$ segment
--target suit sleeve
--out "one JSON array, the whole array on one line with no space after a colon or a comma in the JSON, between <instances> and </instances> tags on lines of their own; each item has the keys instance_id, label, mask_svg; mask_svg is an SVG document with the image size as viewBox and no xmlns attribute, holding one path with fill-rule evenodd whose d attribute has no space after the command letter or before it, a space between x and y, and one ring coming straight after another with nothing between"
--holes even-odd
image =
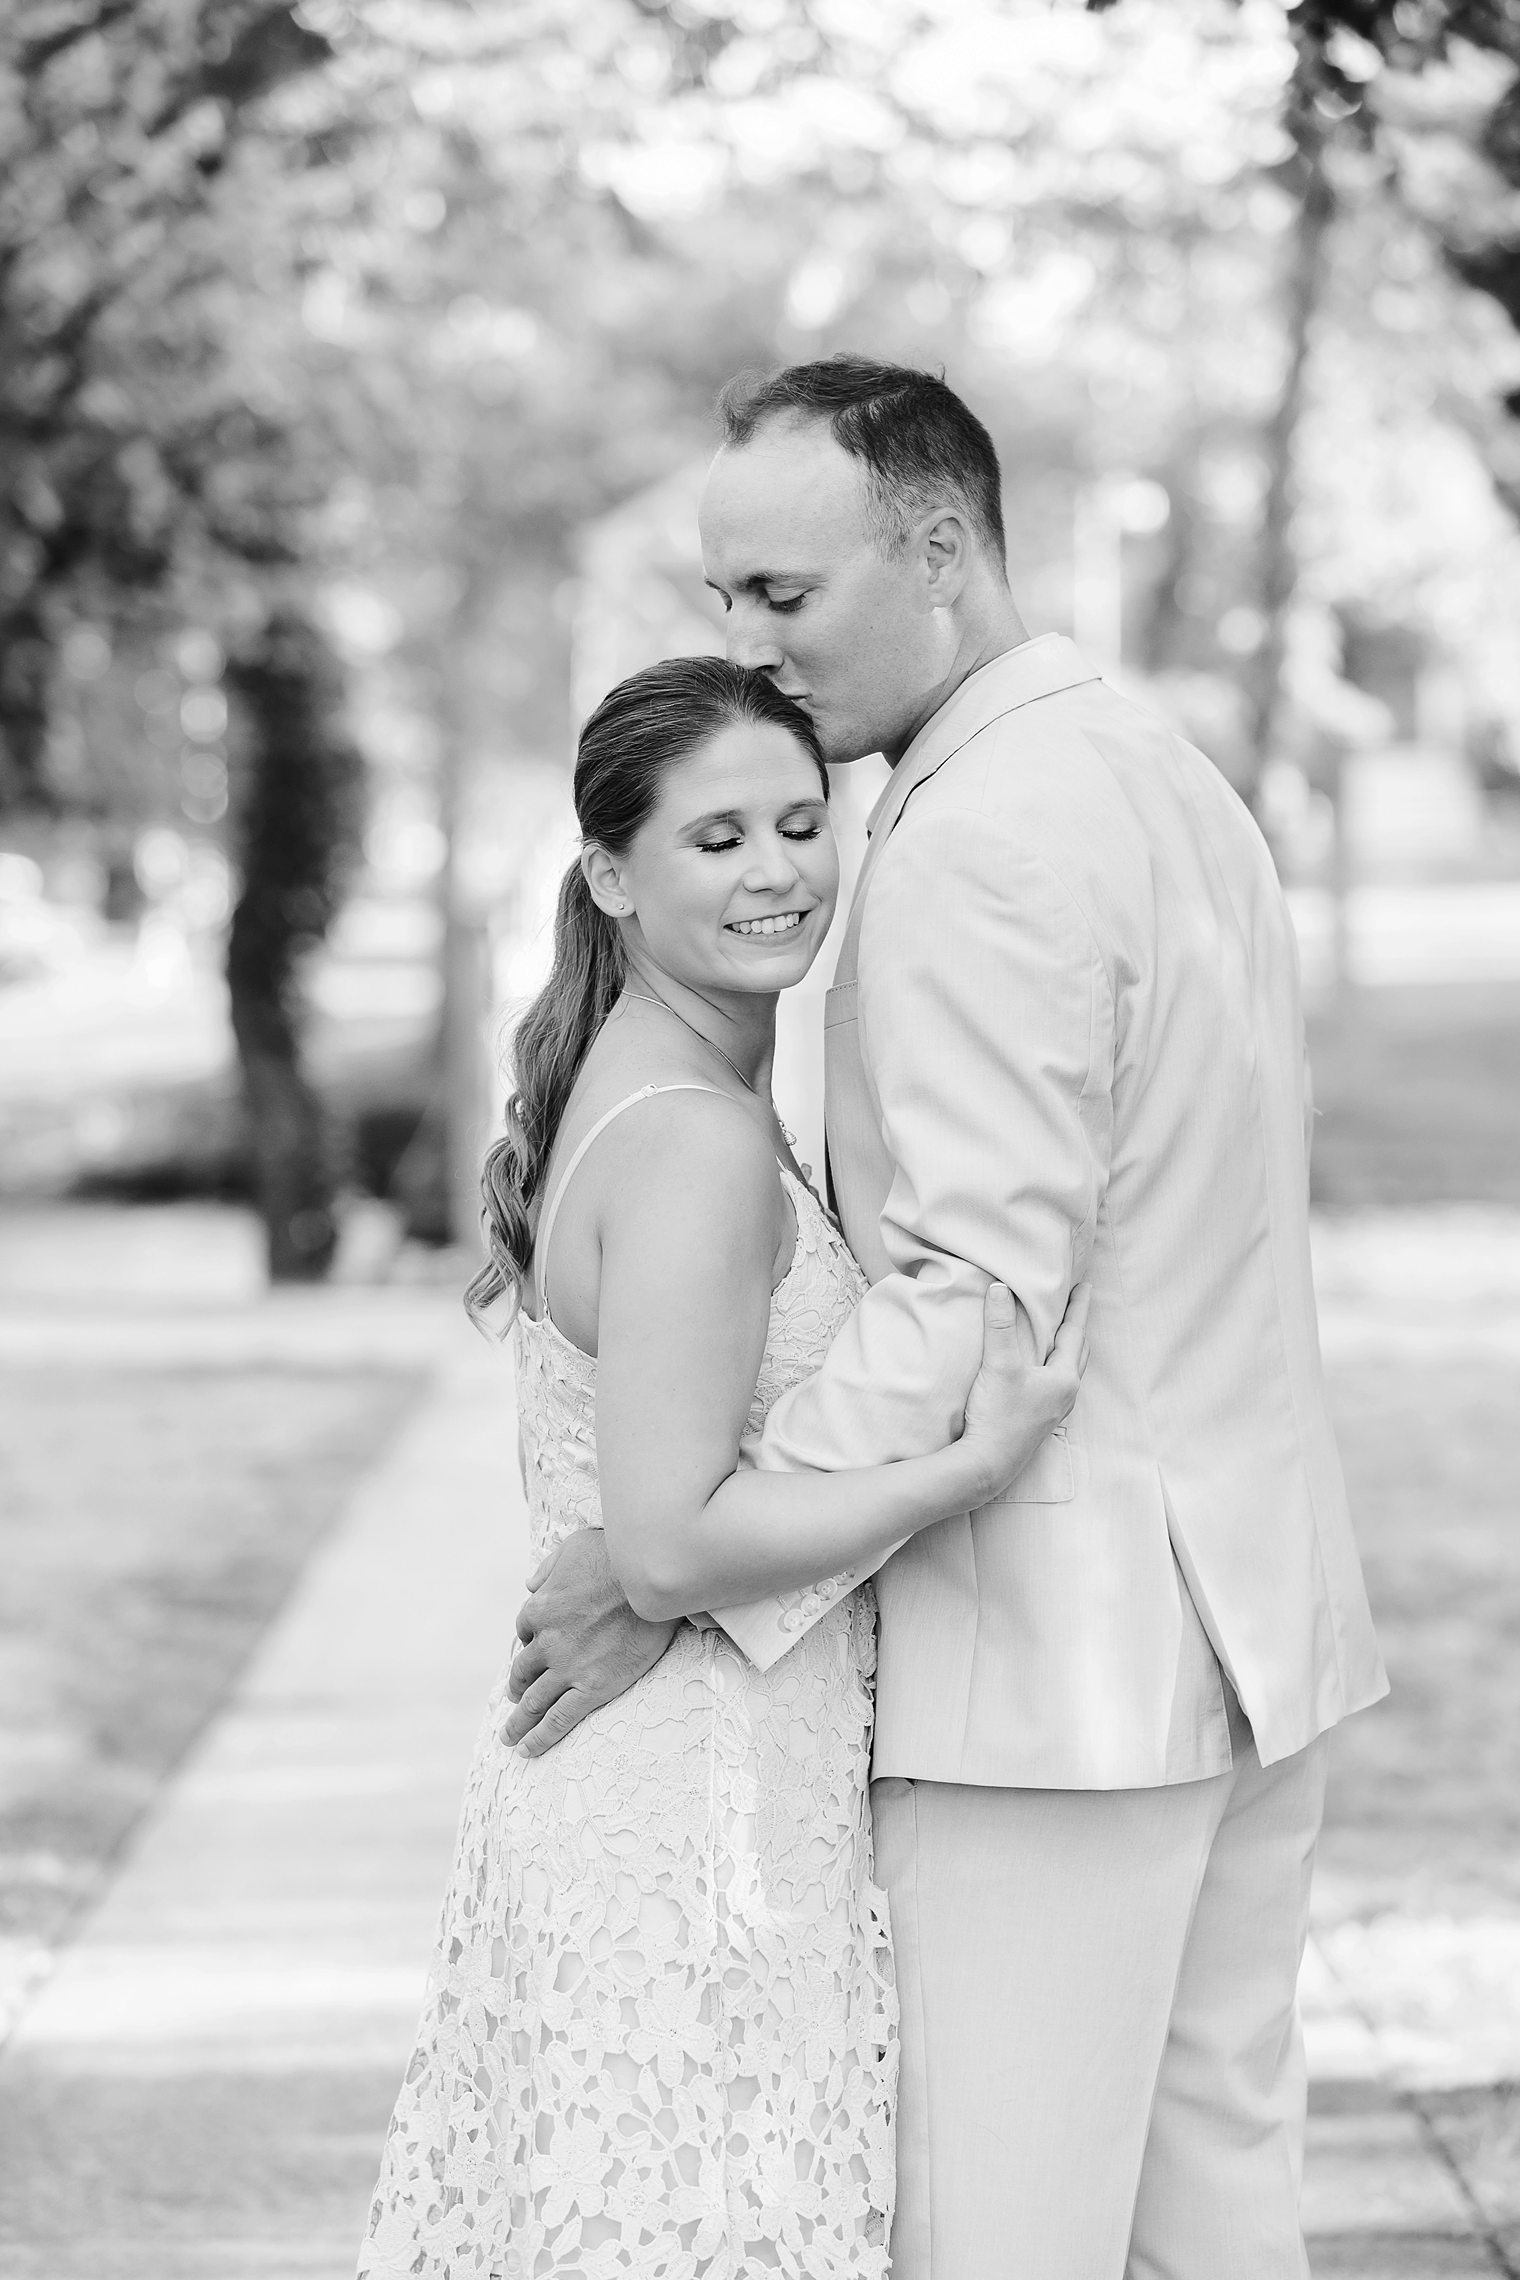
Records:
<instances>
[{"instance_id":1,"label":"suit sleeve","mask_svg":"<svg viewBox=\"0 0 1520 2280\"><path fill-rule=\"evenodd\" d=\"M775 1403L752 1460L769 1468L835 1470L901 1458L943 1447L960 1431L966 1396L981 1359L983 1291L994 1277L1013 1289L1031 1354L1044 1358L1087 1259L1110 1162L1114 1010L1108 975L1086 918L1054 870L981 814L963 810L903 818L874 870L862 919L858 968L860 1047L895 1173L879 1227L892 1271L874 1284L816 1372Z\"/></svg>"}]
</instances>

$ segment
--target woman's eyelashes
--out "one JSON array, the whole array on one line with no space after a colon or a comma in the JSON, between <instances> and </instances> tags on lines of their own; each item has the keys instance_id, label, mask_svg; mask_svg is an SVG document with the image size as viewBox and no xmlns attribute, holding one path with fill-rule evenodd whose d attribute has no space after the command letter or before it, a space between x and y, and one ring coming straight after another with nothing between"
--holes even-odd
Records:
<instances>
[{"instance_id":1,"label":"woman's eyelashes","mask_svg":"<svg viewBox=\"0 0 1520 2280\"><path fill-rule=\"evenodd\" d=\"M813 841L820 836L822 825L814 820L791 828L784 826L780 828L779 836L792 842L803 843ZM722 839L696 842L696 851L712 853L731 851L743 844L741 836L736 834Z\"/></svg>"}]
</instances>

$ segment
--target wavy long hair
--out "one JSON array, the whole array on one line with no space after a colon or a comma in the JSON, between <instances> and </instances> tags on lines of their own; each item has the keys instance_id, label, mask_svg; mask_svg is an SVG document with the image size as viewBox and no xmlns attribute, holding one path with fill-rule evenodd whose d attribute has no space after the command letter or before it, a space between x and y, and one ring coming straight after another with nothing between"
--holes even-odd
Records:
<instances>
[{"instance_id":1,"label":"wavy long hair","mask_svg":"<svg viewBox=\"0 0 1520 2280\"><path fill-rule=\"evenodd\" d=\"M482 1224L488 1258L464 1295L467 1308L477 1319L503 1294L516 1305L530 1272L534 1241L533 1212L565 1108L588 1051L624 989L627 967L620 929L594 901L578 860L566 870L558 895L552 968L547 983L516 1026L512 1056L514 1088L507 1102L504 1135L489 1151L484 1167ZM666 773L734 722L775 725L785 729L814 761L827 798L828 778L818 737L809 717L762 674L715 657L667 659L617 684L591 715L580 734L573 786L575 810L584 840L622 857L656 805Z\"/></svg>"}]
</instances>

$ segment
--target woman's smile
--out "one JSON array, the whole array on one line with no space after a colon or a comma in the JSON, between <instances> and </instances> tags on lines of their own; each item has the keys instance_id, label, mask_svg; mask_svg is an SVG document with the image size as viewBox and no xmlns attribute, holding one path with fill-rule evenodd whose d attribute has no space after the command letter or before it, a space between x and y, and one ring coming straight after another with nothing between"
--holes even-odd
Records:
<instances>
[{"instance_id":1,"label":"woman's smile","mask_svg":"<svg viewBox=\"0 0 1520 2280\"><path fill-rule=\"evenodd\" d=\"M789 934L800 928L808 914L797 909L785 912L727 922L725 930L746 937L773 937Z\"/></svg>"}]
</instances>

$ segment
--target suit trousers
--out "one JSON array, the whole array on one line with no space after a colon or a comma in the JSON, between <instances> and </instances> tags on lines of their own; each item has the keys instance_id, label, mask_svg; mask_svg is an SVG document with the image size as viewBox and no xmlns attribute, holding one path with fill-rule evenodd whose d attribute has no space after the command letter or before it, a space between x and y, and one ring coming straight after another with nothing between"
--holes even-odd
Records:
<instances>
[{"instance_id":1,"label":"suit trousers","mask_svg":"<svg viewBox=\"0 0 1520 2280\"><path fill-rule=\"evenodd\" d=\"M1307 2087L1295 1997L1329 1754L1327 1738L1264 1770L1231 1695L1232 1769L1195 1782L1142 1790L1081 1792L999 1789L887 1778L873 1784L877 1874L889 1896L902 2015L897 2208L892 2237L892 2280L1308 2280L1298 2209Z\"/></svg>"}]
</instances>

